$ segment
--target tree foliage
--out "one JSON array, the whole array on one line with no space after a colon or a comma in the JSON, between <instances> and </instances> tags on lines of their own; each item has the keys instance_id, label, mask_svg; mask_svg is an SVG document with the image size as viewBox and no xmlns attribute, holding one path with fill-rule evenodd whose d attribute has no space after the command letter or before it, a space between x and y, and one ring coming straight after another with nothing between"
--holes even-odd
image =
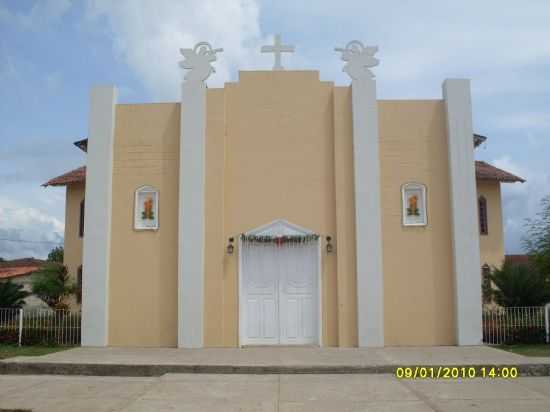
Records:
<instances>
[{"instance_id":1,"label":"tree foliage","mask_svg":"<svg viewBox=\"0 0 550 412\"><path fill-rule=\"evenodd\" d=\"M67 269L64 265L56 262L48 262L41 267L38 271L33 274L32 281L32 292L41 299L53 309L67 309L67 305L64 301L65 298L74 292L75 288L69 281L69 277Z\"/></svg>"},{"instance_id":2,"label":"tree foliage","mask_svg":"<svg viewBox=\"0 0 550 412\"><path fill-rule=\"evenodd\" d=\"M493 291L492 294L496 303L505 307L530 306L542 306L550 300L550 288L543 274L533 265L504 263L501 269L493 268L490 278L496 287Z\"/></svg>"},{"instance_id":3,"label":"tree foliage","mask_svg":"<svg viewBox=\"0 0 550 412\"><path fill-rule=\"evenodd\" d=\"M23 289L23 285L17 284L9 280L6 281L0 282L0 308L19 308L23 306L25 302L24 299L31 294Z\"/></svg>"},{"instance_id":4,"label":"tree foliage","mask_svg":"<svg viewBox=\"0 0 550 412\"><path fill-rule=\"evenodd\" d=\"M526 235L523 239L523 245L530 257L530 259L537 268L546 278L550 283L550 195L541 200L541 211L537 214L535 218L526 220L526 224L527 230Z\"/></svg>"},{"instance_id":5,"label":"tree foliage","mask_svg":"<svg viewBox=\"0 0 550 412\"><path fill-rule=\"evenodd\" d=\"M490 269L487 265L487 269L486 270L484 266L482 269L482 282L481 286L482 292L482 299L483 303L488 303L492 302L493 298L493 288L491 282L490 273Z\"/></svg>"},{"instance_id":6,"label":"tree foliage","mask_svg":"<svg viewBox=\"0 0 550 412\"><path fill-rule=\"evenodd\" d=\"M47 259L48 262L54 262L62 264L64 259L64 248L60 246L56 247L49 252Z\"/></svg>"}]
</instances>

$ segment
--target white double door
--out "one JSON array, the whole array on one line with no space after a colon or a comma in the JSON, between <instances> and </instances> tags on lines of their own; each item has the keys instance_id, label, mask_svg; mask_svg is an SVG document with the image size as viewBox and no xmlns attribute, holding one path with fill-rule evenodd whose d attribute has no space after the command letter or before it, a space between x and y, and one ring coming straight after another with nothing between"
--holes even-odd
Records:
<instances>
[{"instance_id":1,"label":"white double door","mask_svg":"<svg viewBox=\"0 0 550 412\"><path fill-rule=\"evenodd\" d=\"M318 278L319 274L318 245L317 241L299 245L291 244L277 245L271 244L243 243L241 250L242 255L241 288L241 345L294 345L317 344L319 332Z\"/></svg>"}]
</instances>

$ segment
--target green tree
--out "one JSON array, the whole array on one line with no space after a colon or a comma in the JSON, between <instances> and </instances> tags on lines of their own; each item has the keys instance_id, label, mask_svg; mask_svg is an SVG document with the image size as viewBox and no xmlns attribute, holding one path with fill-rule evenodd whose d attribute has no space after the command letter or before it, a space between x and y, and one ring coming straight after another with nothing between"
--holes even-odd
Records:
<instances>
[{"instance_id":1,"label":"green tree","mask_svg":"<svg viewBox=\"0 0 550 412\"><path fill-rule=\"evenodd\" d=\"M5 262L5 259L1 257L0 258L0 262Z\"/></svg>"},{"instance_id":2,"label":"green tree","mask_svg":"<svg viewBox=\"0 0 550 412\"><path fill-rule=\"evenodd\" d=\"M24 299L30 295L30 293L24 290L22 285L14 283L10 280L0 282L0 308L19 308L23 306L25 302Z\"/></svg>"},{"instance_id":3,"label":"green tree","mask_svg":"<svg viewBox=\"0 0 550 412\"><path fill-rule=\"evenodd\" d=\"M496 303L505 307L530 306L540 306L546 303L550 298L550 289L544 276L532 265L504 263L501 269L493 268L492 272L489 276L491 280L496 287L493 291L492 294Z\"/></svg>"},{"instance_id":4,"label":"green tree","mask_svg":"<svg viewBox=\"0 0 550 412\"><path fill-rule=\"evenodd\" d=\"M523 245L525 249L530 256L530 259L537 268L546 278L550 283L550 195L541 200L541 211L537 214L535 218L526 220L527 231L526 235L523 239Z\"/></svg>"},{"instance_id":5,"label":"green tree","mask_svg":"<svg viewBox=\"0 0 550 412\"><path fill-rule=\"evenodd\" d=\"M483 303L491 303L493 299L493 289L490 276L491 274L491 268L486 263L482 268L482 285L481 283L482 291L482 299Z\"/></svg>"},{"instance_id":6,"label":"green tree","mask_svg":"<svg viewBox=\"0 0 550 412\"><path fill-rule=\"evenodd\" d=\"M48 262L54 262L62 264L64 259L64 248L60 246L56 247L49 252L47 259Z\"/></svg>"},{"instance_id":7,"label":"green tree","mask_svg":"<svg viewBox=\"0 0 550 412\"><path fill-rule=\"evenodd\" d=\"M54 262L48 262L41 267L38 271L33 274L32 281L32 292L41 299L53 309L67 309L67 305L64 301L70 294L74 293L75 287L70 281L67 269L64 265Z\"/></svg>"}]
</instances>

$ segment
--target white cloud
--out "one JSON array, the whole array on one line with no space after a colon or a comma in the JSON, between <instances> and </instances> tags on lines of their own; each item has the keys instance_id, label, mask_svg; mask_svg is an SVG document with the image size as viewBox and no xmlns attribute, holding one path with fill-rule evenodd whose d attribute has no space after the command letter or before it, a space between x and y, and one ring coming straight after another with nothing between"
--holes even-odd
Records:
<instances>
[{"instance_id":1,"label":"white cloud","mask_svg":"<svg viewBox=\"0 0 550 412\"><path fill-rule=\"evenodd\" d=\"M178 50L183 47L191 47L199 41L209 41L215 47L223 47L224 51L215 65L217 73L208 83L219 83L229 80L232 67L244 67L251 62L251 50L259 47L260 40L259 17L259 6L255 0L233 1L217 0L211 1L195 0L177 1L159 0L154 2L146 1L122 0L115 2L107 0L88 0L87 17L89 22L96 23L102 18L106 19L113 34L115 51L131 68L139 77L156 100L176 100L179 96L179 84L183 73L177 63L183 59Z\"/></svg>"},{"instance_id":2,"label":"white cloud","mask_svg":"<svg viewBox=\"0 0 550 412\"><path fill-rule=\"evenodd\" d=\"M44 258L53 247L60 245L63 241L64 224L56 218L44 212L34 208L8 207L0 207L0 257L8 259L26 257L31 257ZM10 200L0 199L0 203L4 205L8 204Z\"/></svg>"},{"instance_id":3,"label":"white cloud","mask_svg":"<svg viewBox=\"0 0 550 412\"><path fill-rule=\"evenodd\" d=\"M0 150L0 239L33 241L28 242L0 240L0 257L8 258L23 257L44 257L57 244L63 241L65 200L65 190L61 188L44 188L39 186L49 179L83 163L83 154L71 144L71 139L52 139L23 137L17 140L13 139L4 142L0 136L2 143Z\"/></svg>"},{"instance_id":4,"label":"white cloud","mask_svg":"<svg viewBox=\"0 0 550 412\"><path fill-rule=\"evenodd\" d=\"M515 162L508 156L503 156L490 162L497 167L503 169L526 179L526 183L502 184L502 198L506 253L522 253L521 239L525 232L525 219L535 216L540 207L540 200L544 197L550 195L550 174L547 172L540 172L521 166Z\"/></svg>"},{"instance_id":5,"label":"white cloud","mask_svg":"<svg viewBox=\"0 0 550 412\"><path fill-rule=\"evenodd\" d=\"M39 138L23 136L18 139L11 140L1 147L0 154L0 197L6 189L5 185L19 183L31 183L37 188L43 183L55 176L80 166L85 162L85 155L71 144L75 138Z\"/></svg>"},{"instance_id":6,"label":"white cloud","mask_svg":"<svg viewBox=\"0 0 550 412\"><path fill-rule=\"evenodd\" d=\"M10 86L15 91L14 95L14 99L16 99L18 104L22 105L25 104L26 97L24 94L25 87L26 85L22 75L27 67L24 62L8 53L0 43L0 88L3 90L7 90ZM2 20L0 17L0 23Z\"/></svg>"},{"instance_id":7,"label":"white cloud","mask_svg":"<svg viewBox=\"0 0 550 412\"><path fill-rule=\"evenodd\" d=\"M468 0L455 4L437 1L406 2L318 1L314 4L284 0L272 3L255 0L230 1L220 0L160 0L153 2L142 0L88 0L87 19L105 30L104 22L112 35L115 50L143 82L156 99L178 99L181 70L177 67L179 47L190 47L200 40L208 40L216 47L224 47L224 52L216 63L217 73L208 82L219 86L238 70L270 66L267 58L259 53L259 47L265 40L259 23L282 32L284 40L298 36L296 56L285 57L286 67L320 69L323 79L349 82L340 72L341 64L332 48L355 38L380 46L381 65L375 70L380 84L380 96L385 98L432 97L441 95L441 81L446 77L473 77L474 92L483 95L522 90L540 90L542 76L521 76L521 69L530 64L550 60L550 43L541 39L550 38L550 27L546 19L550 14L550 2L530 3L529 7L506 7L501 1L489 0L483 2Z\"/></svg>"},{"instance_id":8,"label":"white cloud","mask_svg":"<svg viewBox=\"0 0 550 412\"><path fill-rule=\"evenodd\" d=\"M71 0L37 0L27 13L17 13L11 12L5 7L0 6L0 21L4 21L8 23L15 23L20 27L27 30L39 30L49 25L57 22L68 12L72 5Z\"/></svg>"},{"instance_id":9,"label":"white cloud","mask_svg":"<svg viewBox=\"0 0 550 412\"><path fill-rule=\"evenodd\" d=\"M531 130L550 129L550 108L547 112L527 112L511 114L507 116L501 116L494 120L495 127L499 129L510 130Z\"/></svg>"}]
</instances>

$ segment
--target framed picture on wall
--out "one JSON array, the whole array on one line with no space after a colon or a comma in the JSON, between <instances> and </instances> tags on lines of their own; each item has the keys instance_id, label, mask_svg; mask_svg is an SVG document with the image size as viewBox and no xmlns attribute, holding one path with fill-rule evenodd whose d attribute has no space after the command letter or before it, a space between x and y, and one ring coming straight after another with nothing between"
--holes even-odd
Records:
<instances>
[{"instance_id":1,"label":"framed picture on wall","mask_svg":"<svg viewBox=\"0 0 550 412\"><path fill-rule=\"evenodd\" d=\"M135 191L135 197L134 230L157 230L159 227L159 194L157 190L150 186L142 186Z\"/></svg>"},{"instance_id":2,"label":"framed picture on wall","mask_svg":"<svg viewBox=\"0 0 550 412\"><path fill-rule=\"evenodd\" d=\"M402 206L403 226L426 226L427 224L426 186L419 183L407 183L402 186Z\"/></svg>"}]
</instances>

